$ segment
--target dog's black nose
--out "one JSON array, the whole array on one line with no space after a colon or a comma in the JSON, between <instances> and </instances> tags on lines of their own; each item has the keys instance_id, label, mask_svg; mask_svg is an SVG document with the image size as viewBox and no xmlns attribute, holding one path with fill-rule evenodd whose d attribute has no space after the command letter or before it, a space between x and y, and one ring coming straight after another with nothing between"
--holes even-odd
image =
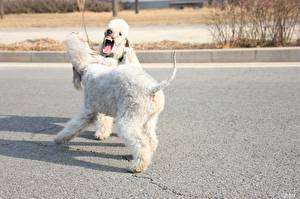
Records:
<instances>
[{"instance_id":1,"label":"dog's black nose","mask_svg":"<svg viewBox=\"0 0 300 199\"><path fill-rule=\"evenodd\" d=\"M113 33L111 29L107 29L105 33L107 35L111 35Z\"/></svg>"}]
</instances>

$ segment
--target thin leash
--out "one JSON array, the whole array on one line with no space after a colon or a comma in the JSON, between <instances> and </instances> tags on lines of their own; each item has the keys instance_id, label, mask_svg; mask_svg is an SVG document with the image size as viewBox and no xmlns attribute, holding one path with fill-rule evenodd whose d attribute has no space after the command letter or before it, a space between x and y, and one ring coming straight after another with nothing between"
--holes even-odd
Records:
<instances>
[{"instance_id":1,"label":"thin leash","mask_svg":"<svg viewBox=\"0 0 300 199\"><path fill-rule=\"evenodd\" d=\"M82 13L82 25L84 29L86 37L88 43L90 48L92 49L93 46L91 40L89 38L86 26L85 17L85 0L77 0L77 4L81 13Z\"/></svg>"}]
</instances>

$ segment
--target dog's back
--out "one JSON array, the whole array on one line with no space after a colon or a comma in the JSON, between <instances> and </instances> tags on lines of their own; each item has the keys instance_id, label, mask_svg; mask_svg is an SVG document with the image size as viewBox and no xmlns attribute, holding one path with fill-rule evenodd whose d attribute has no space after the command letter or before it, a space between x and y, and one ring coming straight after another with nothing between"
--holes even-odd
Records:
<instances>
[{"instance_id":1,"label":"dog's back","mask_svg":"<svg viewBox=\"0 0 300 199\"><path fill-rule=\"evenodd\" d=\"M115 68L112 68L97 64L90 64L83 78L83 82L85 95L85 100L89 102L94 108L98 108L100 112L110 115L114 116L116 109L120 106L126 106L129 102L131 103L142 104L149 99L149 92L152 88L158 84L157 81L148 74L142 69L131 65L121 65Z\"/></svg>"}]
</instances>

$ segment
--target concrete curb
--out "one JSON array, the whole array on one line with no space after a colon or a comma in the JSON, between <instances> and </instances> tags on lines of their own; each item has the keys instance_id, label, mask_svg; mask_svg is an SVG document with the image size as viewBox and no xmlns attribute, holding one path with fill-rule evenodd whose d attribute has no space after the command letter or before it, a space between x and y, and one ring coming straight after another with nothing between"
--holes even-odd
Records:
<instances>
[{"instance_id":1,"label":"concrete curb","mask_svg":"<svg viewBox=\"0 0 300 199\"><path fill-rule=\"evenodd\" d=\"M188 50L176 50L177 58L177 63L206 63L229 62L300 62L300 47L289 47L287 48L259 48L237 49L232 49ZM56 62L60 63L63 62L68 62L68 57L66 53L62 51L45 51L41 52L35 51L0 51L0 62ZM137 51L137 55L139 59L142 63L167 63L172 62L172 50L149 50L145 51Z\"/></svg>"}]
</instances>

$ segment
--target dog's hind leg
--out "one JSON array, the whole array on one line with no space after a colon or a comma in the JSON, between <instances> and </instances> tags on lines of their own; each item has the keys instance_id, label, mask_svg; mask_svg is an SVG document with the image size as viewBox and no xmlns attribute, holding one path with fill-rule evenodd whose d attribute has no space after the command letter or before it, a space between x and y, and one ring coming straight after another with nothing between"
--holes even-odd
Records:
<instances>
[{"instance_id":1,"label":"dog's hind leg","mask_svg":"<svg viewBox=\"0 0 300 199\"><path fill-rule=\"evenodd\" d=\"M117 133L122 137L123 137L126 143L130 148L133 154L133 160L131 161L131 165L129 169L132 172L141 172L146 170L151 162L152 154L151 148L149 144L148 138L145 135L143 131L143 126L144 122L141 118L144 116L129 117L123 116L123 117L119 119L118 118L116 122L117 126Z\"/></svg>"},{"instance_id":2,"label":"dog's hind leg","mask_svg":"<svg viewBox=\"0 0 300 199\"><path fill-rule=\"evenodd\" d=\"M147 136L152 153L156 150L158 143L158 141L156 133L156 126L159 114L160 113L155 113L155 114L151 116L147 122L145 123L144 128L144 134Z\"/></svg>"},{"instance_id":3,"label":"dog's hind leg","mask_svg":"<svg viewBox=\"0 0 300 199\"><path fill-rule=\"evenodd\" d=\"M74 116L66 125L63 130L60 131L56 136L54 140L57 144L67 143L68 142L73 138L79 135L79 133L85 129L94 119L95 117L95 113L84 108L83 108L80 113Z\"/></svg>"},{"instance_id":4,"label":"dog's hind leg","mask_svg":"<svg viewBox=\"0 0 300 199\"><path fill-rule=\"evenodd\" d=\"M104 140L110 136L112 132L113 122L113 118L109 116L107 116L103 114L98 114L97 117L97 123L96 121L97 129L95 134L95 138L100 140Z\"/></svg>"}]
</instances>

